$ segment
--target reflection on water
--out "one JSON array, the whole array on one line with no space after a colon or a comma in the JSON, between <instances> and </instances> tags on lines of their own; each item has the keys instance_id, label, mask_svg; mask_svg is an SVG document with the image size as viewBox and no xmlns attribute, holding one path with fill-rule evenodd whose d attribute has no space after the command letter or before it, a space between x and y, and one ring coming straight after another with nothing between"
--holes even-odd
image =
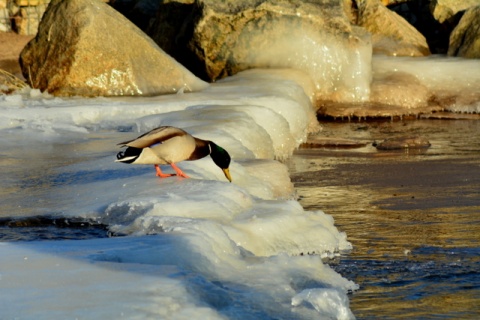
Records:
<instances>
[{"instance_id":1,"label":"reflection on water","mask_svg":"<svg viewBox=\"0 0 480 320\"><path fill-rule=\"evenodd\" d=\"M354 247L352 252L344 254L331 264L340 273L359 284L361 289L351 295L351 308L358 319L391 319L395 318L422 319L431 318L476 319L480 313L480 139L480 122L476 121L420 121L357 123L324 123L320 137L380 141L384 139L409 134L422 136L430 140L433 146L425 152L390 152L378 151L370 145L360 149L300 149L288 164L302 205L308 209L321 209L333 216L339 229L346 232Z\"/></svg>"}]
</instances>

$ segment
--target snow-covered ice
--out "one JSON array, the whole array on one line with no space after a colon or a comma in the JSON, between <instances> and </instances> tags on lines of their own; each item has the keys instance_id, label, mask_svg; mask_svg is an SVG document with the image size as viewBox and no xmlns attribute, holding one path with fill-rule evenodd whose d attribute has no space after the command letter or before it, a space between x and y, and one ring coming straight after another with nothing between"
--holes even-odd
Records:
<instances>
[{"instance_id":1,"label":"snow-covered ice","mask_svg":"<svg viewBox=\"0 0 480 320\"><path fill-rule=\"evenodd\" d=\"M345 234L338 231L332 218L321 211L305 211L296 200L287 169L280 161L288 157L309 133L318 129L311 103L311 80L299 71L254 70L245 72L211 85L204 92L145 98L81 98L59 99L33 91L0 98L2 209L1 216L55 215L91 218L108 225L111 231L126 236L91 240L18 242L0 243L0 298L2 302L1 318L44 319L60 318L197 319L254 319L283 318L308 319L322 317L344 319L354 318L348 306L347 292L358 288L356 284L342 277L322 262L322 258L352 248ZM155 177L153 166L138 166L115 163L116 143L136 137L141 133L161 125L178 126L198 137L213 140L232 155L231 173L234 183L229 183L209 158L178 164L192 179Z\"/></svg>"}]
</instances>

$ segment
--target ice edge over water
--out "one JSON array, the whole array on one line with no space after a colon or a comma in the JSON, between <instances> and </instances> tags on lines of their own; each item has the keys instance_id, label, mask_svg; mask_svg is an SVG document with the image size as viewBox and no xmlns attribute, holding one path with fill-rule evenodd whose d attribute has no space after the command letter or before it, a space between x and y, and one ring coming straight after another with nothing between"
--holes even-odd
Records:
<instances>
[{"instance_id":1,"label":"ice edge over water","mask_svg":"<svg viewBox=\"0 0 480 320\"><path fill-rule=\"evenodd\" d=\"M293 198L293 189L286 167L276 160L288 157L307 134L317 129L309 93L309 78L298 71L267 71L255 70L242 73L213 85L203 92L160 97L129 99L59 99L33 93L30 97L14 96L0 100L0 125L4 138L3 147L6 157L18 156L16 144L19 140L26 145L66 149L73 153L65 165L54 167L37 154L36 165L49 167L39 179L53 182L40 189L51 204L42 209L32 200L32 214L41 211L96 218L109 225L112 231L129 237L97 240L20 243L1 243L2 283L9 291L0 293L1 301L11 301L3 311L7 317L35 315L37 319L68 316L93 317L122 315L131 318L165 317L170 319L201 318L221 319L272 318L312 318L320 316L342 319L354 318L348 307L346 293L358 287L322 263L321 258L351 248L345 234L338 232L331 217L320 211L305 211ZM107 132L122 141L161 125L178 126L199 137L212 140L227 149L233 157L231 168L233 183L228 183L209 158L180 164L193 179L157 179L152 168L146 169L114 163L115 145L107 147L89 137ZM15 298L21 298L27 306L20 310Z\"/></svg>"}]
</instances>

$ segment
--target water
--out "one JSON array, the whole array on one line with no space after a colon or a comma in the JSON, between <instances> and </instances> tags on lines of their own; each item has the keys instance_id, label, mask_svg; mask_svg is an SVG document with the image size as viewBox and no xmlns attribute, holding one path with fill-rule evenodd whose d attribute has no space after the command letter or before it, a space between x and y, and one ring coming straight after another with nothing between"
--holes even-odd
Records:
<instances>
[{"instance_id":1,"label":"water","mask_svg":"<svg viewBox=\"0 0 480 320\"><path fill-rule=\"evenodd\" d=\"M0 242L11 241L31 241L54 240L78 240L102 238L108 236L108 227L95 221L90 221L86 219L39 216L37 216L19 218L0 218Z\"/></svg>"},{"instance_id":2,"label":"water","mask_svg":"<svg viewBox=\"0 0 480 320\"><path fill-rule=\"evenodd\" d=\"M365 142L381 141L387 138L409 135L426 137L433 144L428 150L406 151L378 151L369 144L365 147L353 149L338 148L308 149L299 150L289 163L293 181L300 197L300 203L307 209L321 208L333 216L339 229L346 232L353 244L353 250L330 263L338 272L359 284L361 288L350 296L351 308L357 319L477 319L480 313L480 177L480 125L479 121L437 120L352 123L323 123L322 136Z\"/></svg>"}]
</instances>

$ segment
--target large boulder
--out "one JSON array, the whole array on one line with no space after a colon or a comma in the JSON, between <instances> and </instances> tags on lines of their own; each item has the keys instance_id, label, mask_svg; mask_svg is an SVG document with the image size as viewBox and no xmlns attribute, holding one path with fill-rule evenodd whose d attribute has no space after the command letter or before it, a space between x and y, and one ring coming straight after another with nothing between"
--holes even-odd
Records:
<instances>
[{"instance_id":1,"label":"large boulder","mask_svg":"<svg viewBox=\"0 0 480 320\"><path fill-rule=\"evenodd\" d=\"M448 49L448 40L450 33L453 29L453 22L441 23L435 19L430 10L430 1L409 0L402 3L393 3L390 1L388 8L404 18L406 20L425 37L431 52L435 54L446 54Z\"/></svg>"},{"instance_id":2,"label":"large boulder","mask_svg":"<svg viewBox=\"0 0 480 320\"><path fill-rule=\"evenodd\" d=\"M379 0L357 0L358 10L358 25L372 33L372 38L373 52L396 56L422 56L429 55L430 51L427 43L425 37L402 17L384 6Z\"/></svg>"},{"instance_id":3,"label":"large boulder","mask_svg":"<svg viewBox=\"0 0 480 320\"><path fill-rule=\"evenodd\" d=\"M480 5L469 9L465 12L456 28L453 31L450 37L448 55L453 56L458 56L468 58L480 58Z\"/></svg>"},{"instance_id":4,"label":"large boulder","mask_svg":"<svg viewBox=\"0 0 480 320\"><path fill-rule=\"evenodd\" d=\"M351 24L343 5L349 1L329 0L306 1L296 0L242 0L173 0L162 3L155 22L147 33L166 51L198 75L209 80L215 80L251 68L294 68L307 72L315 82L318 96L331 99L364 100L368 98L369 90L371 47L369 34L362 29Z\"/></svg>"},{"instance_id":5,"label":"large boulder","mask_svg":"<svg viewBox=\"0 0 480 320\"><path fill-rule=\"evenodd\" d=\"M96 0L53 0L48 7L40 24L37 36L27 44L20 56L20 62L23 74L31 86L58 96L69 96L73 95L90 96L138 95L154 95L178 92L180 90L191 91L203 89L208 85L199 79L163 51L147 36L119 13L103 2Z\"/></svg>"},{"instance_id":6,"label":"large boulder","mask_svg":"<svg viewBox=\"0 0 480 320\"><path fill-rule=\"evenodd\" d=\"M436 20L442 23L451 19L458 13L466 10L466 9L480 5L480 0L431 0L430 5L430 9L432 13Z\"/></svg>"}]
</instances>

